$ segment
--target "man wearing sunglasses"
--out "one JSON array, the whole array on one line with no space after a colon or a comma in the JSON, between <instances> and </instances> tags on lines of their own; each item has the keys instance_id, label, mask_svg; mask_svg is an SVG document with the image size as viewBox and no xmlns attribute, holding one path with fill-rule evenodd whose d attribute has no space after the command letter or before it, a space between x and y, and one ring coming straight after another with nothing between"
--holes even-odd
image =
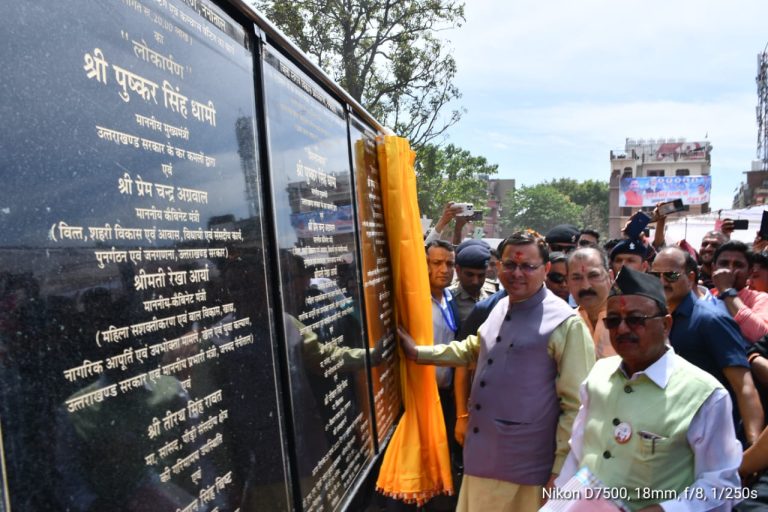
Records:
<instances>
[{"instance_id":1,"label":"man wearing sunglasses","mask_svg":"<svg viewBox=\"0 0 768 512\"><path fill-rule=\"evenodd\" d=\"M556 226L549 230L545 236L545 239L551 252L561 252L568 253L576 248L576 242L580 234L580 232L578 228L572 225L566 224L562 224Z\"/></svg>"},{"instance_id":2,"label":"man wearing sunglasses","mask_svg":"<svg viewBox=\"0 0 768 512\"><path fill-rule=\"evenodd\" d=\"M737 471L741 458L741 449L730 420L731 402L727 393L713 377L680 357L665 343L673 320L668 314L663 288L657 278L625 267L619 274L610 292L604 324L609 329L611 342L619 357L610 357L598 361L580 389L582 405L574 424L570 453L556 484L562 487L581 468L586 467L608 490L626 490L628 497L623 503L632 511L679 511L731 510L734 498L723 491L741 487Z\"/></svg>"},{"instance_id":3,"label":"man wearing sunglasses","mask_svg":"<svg viewBox=\"0 0 768 512\"><path fill-rule=\"evenodd\" d=\"M673 321L669 339L676 353L698 367L712 375L727 389L737 407L743 426L743 438L749 446L756 441L763 427L763 409L751 375L744 342L737 324L724 312L709 302L697 299L692 290L696 283L696 263L689 253L677 247L669 247L661 251L655 259L650 273L660 279ZM734 419L739 424L737 415Z\"/></svg>"},{"instance_id":4,"label":"man wearing sunglasses","mask_svg":"<svg viewBox=\"0 0 768 512\"><path fill-rule=\"evenodd\" d=\"M594 348L588 331L574 310L544 287L545 276L549 268L547 247L537 238L525 232L518 232L505 239L499 247L501 255L499 278L508 294L508 299L499 301L477 333L463 340L440 346L417 346L408 333L399 328L401 343L405 356L420 363L446 366L477 365L469 401L469 422L464 444L464 475L458 501L458 511L505 510L524 512L539 510L543 485L551 485L568 452L567 440L578 408L578 389L594 362Z\"/></svg>"},{"instance_id":5,"label":"man wearing sunglasses","mask_svg":"<svg viewBox=\"0 0 768 512\"><path fill-rule=\"evenodd\" d=\"M567 281L567 272L566 268L567 256L562 252L552 252L549 256L550 268L546 275L545 283L547 288L557 296L567 302L569 298L569 291Z\"/></svg>"}]
</instances>

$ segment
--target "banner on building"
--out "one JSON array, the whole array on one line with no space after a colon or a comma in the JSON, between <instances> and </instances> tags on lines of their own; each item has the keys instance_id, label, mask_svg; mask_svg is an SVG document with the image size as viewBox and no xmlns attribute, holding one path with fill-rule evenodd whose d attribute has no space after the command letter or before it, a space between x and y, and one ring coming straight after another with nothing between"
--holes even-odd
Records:
<instances>
[{"instance_id":1,"label":"banner on building","mask_svg":"<svg viewBox=\"0 0 768 512\"><path fill-rule=\"evenodd\" d=\"M619 207L652 207L658 203L681 198L686 205L701 205L710 201L711 183L711 176L677 176L673 177L644 177L622 178L620 184Z\"/></svg>"}]
</instances>

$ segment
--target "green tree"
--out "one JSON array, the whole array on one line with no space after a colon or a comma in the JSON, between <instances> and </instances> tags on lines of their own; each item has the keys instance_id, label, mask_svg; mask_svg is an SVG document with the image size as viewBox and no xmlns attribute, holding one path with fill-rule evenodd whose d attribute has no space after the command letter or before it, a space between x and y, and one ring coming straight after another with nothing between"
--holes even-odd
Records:
<instances>
[{"instance_id":1,"label":"green tree","mask_svg":"<svg viewBox=\"0 0 768 512\"><path fill-rule=\"evenodd\" d=\"M474 156L468 151L451 144L441 147L431 144L423 147L417 152L416 169L418 191L417 195L421 213L435 220L439 218L446 203L450 201L459 202L467 202L475 204L476 210L484 207L487 201L487 177L496 173L498 166L494 164L489 164L486 158L479 156Z\"/></svg>"},{"instance_id":2,"label":"green tree","mask_svg":"<svg viewBox=\"0 0 768 512\"><path fill-rule=\"evenodd\" d=\"M606 236L608 232L609 202L609 187L607 181L588 180L579 182L571 178L562 178L545 183L568 197L571 201L582 209L578 220L575 224L582 228L593 228Z\"/></svg>"},{"instance_id":3,"label":"green tree","mask_svg":"<svg viewBox=\"0 0 768 512\"><path fill-rule=\"evenodd\" d=\"M522 186L512 191L502 200L503 212L501 221L505 234L524 229L533 229L543 234L556 225L566 223L578 225L582 209L570 200L568 196L562 193L554 187L548 184L539 184L531 186Z\"/></svg>"},{"instance_id":4,"label":"green tree","mask_svg":"<svg viewBox=\"0 0 768 512\"><path fill-rule=\"evenodd\" d=\"M462 111L454 110L446 114L445 109L450 102L460 97L460 92L453 82L457 67L444 38L435 37L437 32L460 26L464 19L464 4L455 0L251 0L256 6L345 90L378 120L409 140L413 147L418 148L440 136L460 118Z\"/></svg>"}]
</instances>

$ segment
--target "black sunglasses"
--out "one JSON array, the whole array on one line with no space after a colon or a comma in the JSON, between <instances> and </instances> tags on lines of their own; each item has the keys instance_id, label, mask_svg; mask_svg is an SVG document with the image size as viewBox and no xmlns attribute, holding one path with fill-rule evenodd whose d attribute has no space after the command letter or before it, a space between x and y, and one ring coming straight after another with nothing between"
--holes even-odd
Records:
<instances>
[{"instance_id":1,"label":"black sunglasses","mask_svg":"<svg viewBox=\"0 0 768 512\"><path fill-rule=\"evenodd\" d=\"M667 315L663 314L651 315L653 316L632 315L624 317L620 316L610 316L603 318L603 322L606 328L610 330L617 329L623 320L629 328L633 329L639 327L644 326L647 319L660 318Z\"/></svg>"},{"instance_id":2,"label":"black sunglasses","mask_svg":"<svg viewBox=\"0 0 768 512\"><path fill-rule=\"evenodd\" d=\"M556 272L550 272L548 273L547 274L547 279L557 284L561 284L566 281L566 276L563 274Z\"/></svg>"},{"instance_id":3,"label":"black sunglasses","mask_svg":"<svg viewBox=\"0 0 768 512\"><path fill-rule=\"evenodd\" d=\"M663 277L667 282L673 283L679 280L682 275L680 272L674 271L659 272L655 271L649 271L648 274L652 275L658 278Z\"/></svg>"}]
</instances>

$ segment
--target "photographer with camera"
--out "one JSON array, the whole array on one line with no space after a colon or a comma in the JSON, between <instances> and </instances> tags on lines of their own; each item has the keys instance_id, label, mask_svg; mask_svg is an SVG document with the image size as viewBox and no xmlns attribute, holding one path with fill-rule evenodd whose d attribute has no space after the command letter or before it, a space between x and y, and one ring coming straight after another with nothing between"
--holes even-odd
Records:
<instances>
[{"instance_id":1,"label":"photographer with camera","mask_svg":"<svg viewBox=\"0 0 768 512\"><path fill-rule=\"evenodd\" d=\"M459 203L451 201L446 204L440 218L434 227L427 234L425 240L425 245L428 245L432 241L441 239L441 234L451 220L455 220L454 230L451 242L455 245L461 244L462 235L462 231L467 222L474 219L475 213L473 203Z\"/></svg>"}]
</instances>

